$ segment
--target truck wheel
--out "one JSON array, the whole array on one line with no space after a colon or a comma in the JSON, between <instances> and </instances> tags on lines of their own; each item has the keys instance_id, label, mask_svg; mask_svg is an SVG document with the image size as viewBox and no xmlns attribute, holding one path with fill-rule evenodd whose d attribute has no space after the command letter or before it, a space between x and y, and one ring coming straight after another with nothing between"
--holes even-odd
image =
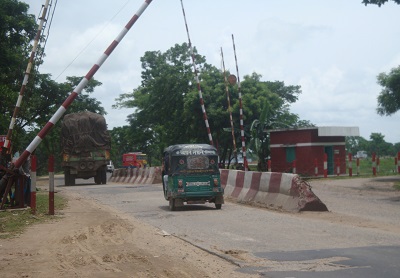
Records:
<instances>
[{"instance_id":1,"label":"truck wheel","mask_svg":"<svg viewBox=\"0 0 400 278\"><path fill-rule=\"evenodd\" d=\"M64 176L65 184L66 186L75 185L75 177L71 174L70 174L69 170L67 170L64 172Z\"/></svg>"},{"instance_id":2,"label":"truck wheel","mask_svg":"<svg viewBox=\"0 0 400 278\"><path fill-rule=\"evenodd\" d=\"M94 178L95 183L97 184L101 184L101 179L100 172L97 172L95 177Z\"/></svg>"},{"instance_id":3,"label":"truck wheel","mask_svg":"<svg viewBox=\"0 0 400 278\"><path fill-rule=\"evenodd\" d=\"M100 172L101 176L101 183L103 184L107 184L107 171L105 170L103 170Z\"/></svg>"},{"instance_id":4,"label":"truck wheel","mask_svg":"<svg viewBox=\"0 0 400 278\"><path fill-rule=\"evenodd\" d=\"M174 198L170 198L169 201L169 207L171 211L175 211L176 209L175 200Z\"/></svg>"},{"instance_id":5,"label":"truck wheel","mask_svg":"<svg viewBox=\"0 0 400 278\"><path fill-rule=\"evenodd\" d=\"M222 204L215 204L216 209L221 209L222 208Z\"/></svg>"}]
</instances>

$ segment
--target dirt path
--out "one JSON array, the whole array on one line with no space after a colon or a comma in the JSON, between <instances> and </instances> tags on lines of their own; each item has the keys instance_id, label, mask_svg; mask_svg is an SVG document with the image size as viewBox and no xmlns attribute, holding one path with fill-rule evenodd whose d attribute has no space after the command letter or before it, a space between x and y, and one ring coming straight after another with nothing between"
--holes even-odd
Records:
<instances>
[{"instance_id":1,"label":"dirt path","mask_svg":"<svg viewBox=\"0 0 400 278\"><path fill-rule=\"evenodd\" d=\"M259 277L238 272L238 267L229 262L195 247L179 239L127 215L66 190L58 189L60 194L68 198L69 206L61 212L57 221L33 226L16 239L0 240L0 278L19 277L166 277L239 277ZM393 182L398 181L400 176L372 179L324 180L315 180L310 182L314 191L328 207L331 213L303 212L296 217L319 219L345 225L375 228L398 234L400 230L397 206L400 196L400 192L393 189Z\"/></svg>"},{"instance_id":2,"label":"dirt path","mask_svg":"<svg viewBox=\"0 0 400 278\"><path fill-rule=\"evenodd\" d=\"M69 199L68 209L63 210L59 220L51 223L42 224L31 227L23 234L17 238L5 240L0 240L0 278L17 277L160 277L249 277L235 271L237 266L197 248L181 240L109 208L73 194L61 191L60 193Z\"/></svg>"}]
</instances>

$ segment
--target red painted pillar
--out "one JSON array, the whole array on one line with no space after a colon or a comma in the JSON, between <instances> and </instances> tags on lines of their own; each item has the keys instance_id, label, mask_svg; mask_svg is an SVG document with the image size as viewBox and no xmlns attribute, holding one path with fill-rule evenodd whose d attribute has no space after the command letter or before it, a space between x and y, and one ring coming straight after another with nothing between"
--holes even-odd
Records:
<instances>
[{"instance_id":1,"label":"red painted pillar","mask_svg":"<svg viewBox=\"0 0 400 278\"><path fill-rule=\"evenodd\" d=\"M374 153L372 153L372 171L374 176L376 176L376 154Z\"/></svg>"},{"instance_id":2,"label":"red painted pillar","mask_svg":"<svg viewBox=\"0 0 400 278\"><path fill-rule=\"evenodd\" d=\"M352 154L350 153L348 154L348 158L349 166L348 164L349 170L349 175L351 178L352 174Z\"/></svg>"},{"instance_id":3,"label":"red painted pillar","mask_svg":"<svg viewBox=\"0 0 400 278\"><path fill-rule=\"evenodd\" d=\"M380 159L378 155L376 158L377 171L376 169L377 173L378 175L380 171Z\"/></svg>"},{"instance_id":4,"label":"red painted pillar","mask_svg":"<svg viewBox=\"0 0 400 278\"><path fill-rule=\"evenodd\" d=\"M296 174L296 160L293 160L292 164L293 170L293 174Z\"/></svg>"},{"instance_id":5,"label":"red painted pillar","mask_svg":"<svg viewBox=\"0 0 400 278\"><path fill-rule=\"evenodd\" d=\"M336 171L338 177L340 174L340 161L338 157L336 160Z\"/></svg>"},{"instance_id":6,"label":"red painted pillar","mask_svg":"<svg viewBox=\"0 0 400 278\"><path fill-rule=\"evenodd\" d=\"M271 168L272 170L271 165L271 160L268 160L267 165L268 163L268 172L271 172Z\"/></svg>"},{"instance_id":7,"label":"red painted pillar","mask_svg":"<svg viewBox=\"0 0 400 278\"><path fill-rule=\"evenodd\" d=\"M37 173L36 175L37 167L37 157L34 155L32 155L31 158L31 200L30 205L32 214L36 214L36 187Z\"/></svg>"},{"instance_id":8,"label":"red painted pillar","mask_svg":"<svg viewBox=\"0 0 400 278\"><path fill-rule=\"evenodd\" d=\"M400 152L398 152L397 157L397 164L398 162L397 167L397 173L400 173L400 161L399 163L400 159Z\"/></svg>"},{"instance_id":9,"label":"red painted pillar","mask_svg":"<svg viewBox=\"0 0 400 278\"><path fill-rule=\"evenodd\" d=\"M49 175L49 215L54 215L54 157L55 156L51 155L49 157L48 167Z\"/></svg>"},{"instance_id":10,"label":"red painted pillar","mask_svg":"<svg viewBox=\"0 0 400 278\"><path fill-rule=\"evenodd\" d=\"M315 173L315 176L318 176L318 162L316 158L314 160L315 169L314 173L315 171L314 175Z\"/></svg>"},{"instance_id":11,"label":"red painted pillar","mask_svg":"<svg viewBox=\"0 0 400 278\"><path fill-rule=\"evenodd\" d=\"M327 178L327 171L328 173L327 166L327 155L328 154L324 153L324 178Z\"/></svg>"},{"instance_id":12,"label":"red painted pillar","mask_svg":"<svg viewBox=\"0 0 400 278\"><path fill-rule=\"evenodd\" d=\"M360 159L358 158L356 159L357 171L357 175L360 175Z\"/></svg>"},{"instance_id":13,"label":"red painted pillar","mask_svg":"<svg viewBox=\"0 0 400 278\"><path fill-rule=\"evenodd\" d=\"M395 158L395 172L399 173L398 168L398 160L396 156Z\"/></svg>"}]
</instances>

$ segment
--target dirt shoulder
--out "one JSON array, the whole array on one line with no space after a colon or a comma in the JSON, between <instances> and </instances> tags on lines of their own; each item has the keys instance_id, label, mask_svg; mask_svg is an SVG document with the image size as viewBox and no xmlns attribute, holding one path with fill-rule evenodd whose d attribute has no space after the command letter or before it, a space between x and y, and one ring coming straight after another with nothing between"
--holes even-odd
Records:
<instances>
[{"instance_id":1,"label":"dirt shoulder","mask_svg":"<svg viewBox=\"0 0 400 278\"><path fill-rule=\"evenodd\" d=\"M66 191L57 192L69 200L68 207L61 212L56 212L61 216L58 220L30 227L25 233L16 238L0 240L0 272L2 278L15 277L179 277L252 277L235 271L238 267L225 260L193 246L186 242L119 212L90 200Z\"/></svg>"}]
</instances>

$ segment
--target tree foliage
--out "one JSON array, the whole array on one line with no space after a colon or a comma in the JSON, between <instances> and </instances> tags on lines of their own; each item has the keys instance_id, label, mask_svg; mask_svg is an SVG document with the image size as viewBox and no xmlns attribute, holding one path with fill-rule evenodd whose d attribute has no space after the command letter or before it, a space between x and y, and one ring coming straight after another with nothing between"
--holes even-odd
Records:
<instances>
[{"instance_id":1,"label":"tree foliage","mask_svg":"<svg viewBox=\"0 0 400 278\"><path fill-rule=\"evenodd\" d=\"M0 93L1 97L0 102L0 133L4 134L8 129L8 125L12 115L21 85L24 72L26 68L31 48L30 42L34 37L36 32L37 26L35 22L34 16L27 13L29 5L16 0L1 0L0 9Z\"/></svg>"},{"instance_id":2,"label":"tree foliage","mask_svg":"<svg viewBox=\"0 0 400 278\"><path fill-rule=\"evenodd\" d=\"M382 5L389 1L390 0L363 0L362 3L366 5L372 4L377 5L380 7ZM398 4L400 4L400 0L391 0L394 2Z\"/></svg>"},{"instance_id":3,"label":"tree foliage","mask_svg":"<svg viewBox=\"0 0 400 278\"><path fill-rule=\"evenodd\" d=\"M141 85L130 93L120 95L115 106L133 108L134 112L129 117L130 128L127 132L131 134L130 143L132 150L141 150L152 147L150 151L156 156L160 156L163 148L171 144L186 143L208 143L208 139L202 110L199 101L198 87L194 79L190 54L187 43L177 44L164 53L157 51L149 51L141 58L142 66L142 80ZM282 81L261 81L261 75L254 73L245 77L241 84L241 90L243 97L244 117L246 141L250 142L250 125L254 119L260 119L260 114L264 107L264 103L268 103L267 124L269 128L295 126L308 121L301 122L297 115L290 113L289 108L290 104L296 101L301 91L299 86L286 86ZM196 66L199 73L200 84L213 139L219 150L222 161L230 160L233 149L230 126L230 120L224 82L223 73L215 67L206 63L205 58L197 53L195 48ZM229 85L229 90L235 129L236 145L240 145L239 121L240 117L237 85Z\"/></svg>"},{"instance_id":4,"label":"tree foliage","mask_svg":"<svg viewBox=\"0 0 400 278\"><path fill-rule=\"evenodd\" d=\"M0 93L0 134L6 134L9 127L21 88L25 72L32 49L32 43L38 27L34 16L27 13L29 5L17 0L1 0L0 7ZM50 119L82 78L78 77L67 77L66 82L58 83L53 80L50 74L41 74L37 71L37 67L33 67L29 76L28 84L25 88L24 93L11 138L13 152L22 151L34 138L40 130ZM96 87L102 84L93 78L71 105L66 113L80 112L86 110L101 114L106 113L100 102L90 96ZM53 129L44 139L35 152L46 166L48 154L60 155L59 134L59 125L56 125ZM41 63L40 59L34 62L34 66ZM42 51L39 44L38 51Z\"/></svg>"},{"instance_id":5,"label":"tree foliage","mask_svg":"<svg viewBox=\"0 0 400 278\"><path fill-rule=\"evenodd\" d=\"M385 136L380 133L371 133L369 140L366 139L360 136L354 136L346 137L346 149L348 153L355 155L357 152L362 150L367 151L368 155L371 156L373 152L380 156L396 156L400 149L400 143L393 144L385 141L384 138Z\"/></svg>"},{"instance_id":6,"label":"tree foliage","mask_svg":"<svg viewBox=\"0 0 400 278\"><path fill-rule=\"evenodd\" d=\"M377 78L378 82L383 88L378 97L378 104L377 113L380 115L385 115L389 116L397 112L400 108L400 65L399 67L394 68L388 73L380 73Z\"/></svg>"}]
</instances>

